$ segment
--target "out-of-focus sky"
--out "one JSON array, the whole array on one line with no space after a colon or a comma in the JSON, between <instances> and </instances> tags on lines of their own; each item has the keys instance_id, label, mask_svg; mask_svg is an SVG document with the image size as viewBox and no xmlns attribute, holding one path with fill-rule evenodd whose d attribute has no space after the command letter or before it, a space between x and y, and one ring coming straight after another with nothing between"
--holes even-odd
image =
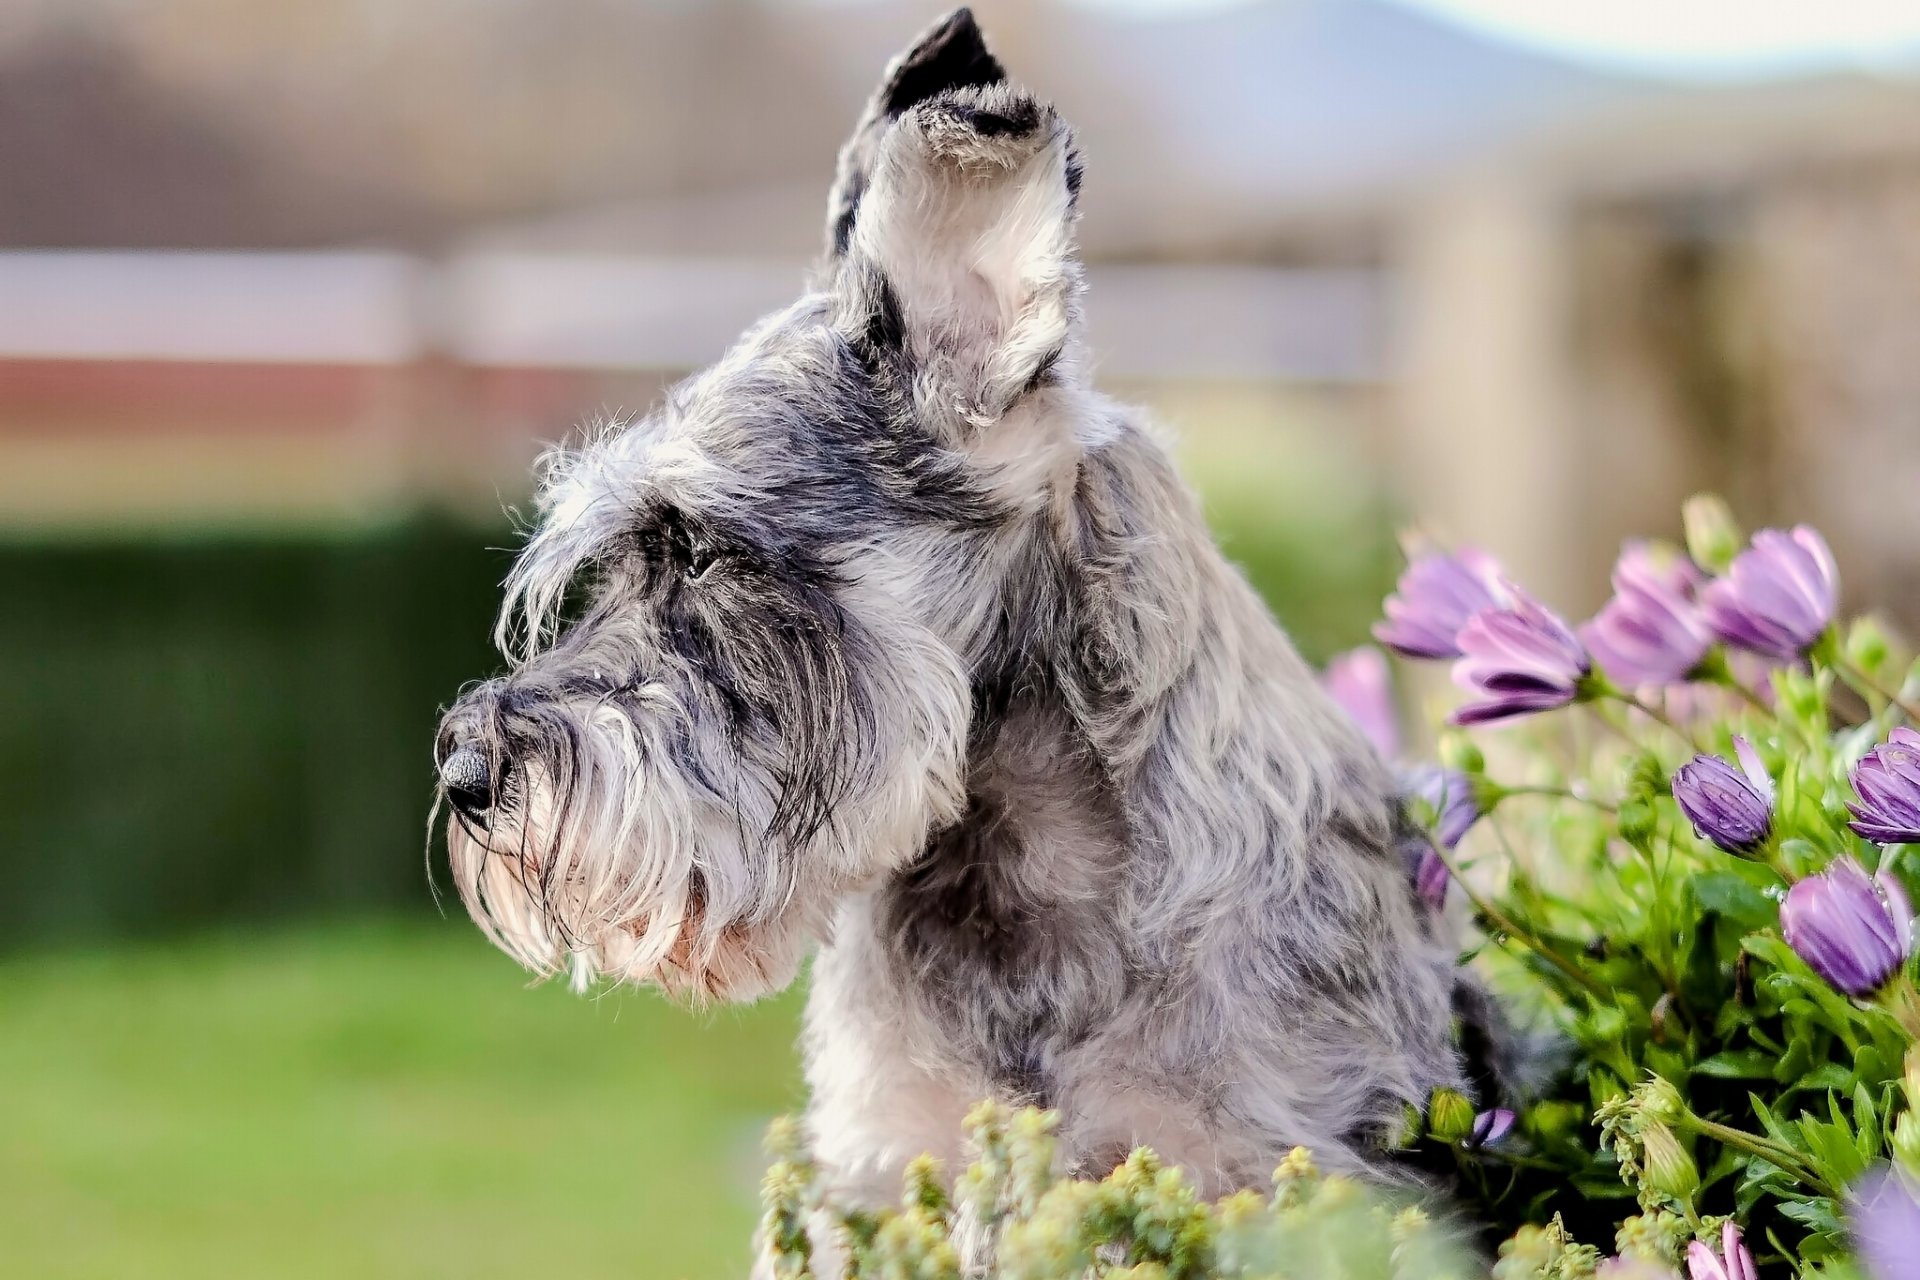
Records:
<instances>
[{"instance_id":1,"label":"out-of-focus sky","mask_svg":"<svg viewBox=\"0 0 1920 1280\"><path fill-rule=\"evenodd\" d=\"M1403 4L1474 26L1494 35L1619 69L1681 75L1743 76L1838 67L1920 63L1920 4L1913 0L1397 0ZM1147 14L1228 9L1248 0L1079 0L1089 6Z\"/></svg>"}]
</instances>

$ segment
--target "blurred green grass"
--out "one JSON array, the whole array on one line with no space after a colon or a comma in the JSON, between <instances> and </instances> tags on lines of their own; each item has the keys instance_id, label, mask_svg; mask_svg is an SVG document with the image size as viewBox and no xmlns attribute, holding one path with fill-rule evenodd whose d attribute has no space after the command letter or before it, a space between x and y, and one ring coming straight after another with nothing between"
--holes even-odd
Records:
<instances>
[{"instance_id":1,"label":"blurred green grass","mask_svg":"<svg viewBox=\"0 0 1920 1280\"><path fill-rule=\"evenodd\" d=\"M0 964L0 1276L68 1280L146 1277L461 1277L592 1276L702 1280L746 1274L764 1122L801 1101L794 1045L798 1000L792 996L751 1008L690 1013L640 991L583 1000L554 985L533 989L462 920L349 925L27 954Z\"/></svg>"}]
</instances>

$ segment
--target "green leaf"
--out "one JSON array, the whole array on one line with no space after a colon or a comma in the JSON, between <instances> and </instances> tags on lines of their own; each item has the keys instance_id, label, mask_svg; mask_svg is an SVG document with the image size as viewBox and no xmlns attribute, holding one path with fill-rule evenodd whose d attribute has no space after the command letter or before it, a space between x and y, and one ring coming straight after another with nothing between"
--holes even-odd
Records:
<instances>
[{"instance_id":1,"label":"green leaf","mask_svg":"<svg viewBox=\"0 0 1920 1280\"><path fill-rule=\"evenodd\" d=\"M1826 1091L1848 1089L1854 1082L1853 1073L1838 1063L1826 1062L1815 1067L1801 1076L1794 1086L1800 1089Z\"/></svg>"},{"instance_id":2,"label":"green leaf","mask_svg":"<svg viewBox=\"0 0 1920 1280\"><path fill-rule=\"evenodd\" d=\"M1766 1132L1774 1141L1791 1146L1797 1146L1794 1133L1779 1121L1757 1093L1749 1093L1749 1100L1756 1116L1761 1120Z\"/></svg>"},{"instance_id":3,"label":"green leaf","mask_svg":"<svg viewBox=\"0 0 1920 1280\"><path fill-rule=\"evenodd\" d=\"M1727 1050L1693 1064L1694 1073L1718 1078L1762 1080L1771 1079L1778 1059L1773 1055L1757 1050Z\"/></svg>"},{"instance_id":4,"label":"green leaf","mask_svg":"<svg viewBox=\"0 0 1920 1280\"><path fill-rule=\"evenodd\" d=\"M1690 883L1696 900L1702 908L1728 918L1747 928L1760 928L1771 924L1778 918L1778 906L1762 887L1731 871L1721 871L1700 875Z\"/></svg>"}]
</instances>

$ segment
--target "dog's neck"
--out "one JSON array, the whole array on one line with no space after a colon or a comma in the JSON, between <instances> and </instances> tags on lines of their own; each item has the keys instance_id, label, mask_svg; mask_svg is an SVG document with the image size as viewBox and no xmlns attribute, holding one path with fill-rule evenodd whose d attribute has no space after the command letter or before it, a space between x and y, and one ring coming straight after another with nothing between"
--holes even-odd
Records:
<instances>
[{"instance_id":1,"label":"dog's neck","mask_svg":"<svg viewBox=\"0 0 1920 1280\"><path fill-rule=\"evenodd\" d=\"M1261 860L1286 875L1313 828L1338 823L1362 844L1385 848L1390 838L1386 772L1349 722L1333 707L1279 625L1215 543L1191 492L1150 430L1111 405L1114 427L1098 447L1088 448L1036 546L1048 548L1023 567L1028 579L1009 593L1008 623L997 663L984 665L976 712L990 721L1022 706L1056 727L1064 757L1084 762L1090 801L1113 805L1135 884L1148 895L1165 893L1168 920L1199 907ZM1192 769L1209 768L1233 784L1231 807L1209 802L1221 788L1197 785ZM1218 876L1193 874L1211 863Z\"/></svg>"}]
</instances>

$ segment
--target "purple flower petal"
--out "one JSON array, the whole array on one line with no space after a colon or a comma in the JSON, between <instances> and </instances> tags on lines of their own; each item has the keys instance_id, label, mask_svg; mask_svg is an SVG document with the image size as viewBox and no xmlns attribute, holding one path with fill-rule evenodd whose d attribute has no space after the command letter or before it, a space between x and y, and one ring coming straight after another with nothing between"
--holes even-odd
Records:
<instances>
[{"instance_id":1,"label":"purple flower petal","mask_svg":"<svg viewBox=\"0 0 1920 1280\"><path fill-rule=\"evenodd\" d=\"M1717 755L1700 755L1676 772L1672 781L1673 796L1698 834L1728 852L1749 853L1765 841L1771 827L1774 785L1756 751L1746 739L1735 736L1734 743L1740 769Z\"/></svg>"},{"instance_id":2,"label":"purple flower petal","mask_svg":"<svg viewBox=\"0 0 1920 1280\"><path fill-rule=\"evenodd\" d=\"M1771 784L1763 792L1751 778L1717 755L1701 755L1676 771L1672 780L1672 795L1698 834L1723 849L1735 853L1750 853L1767 839L1772 821Z\"/></svg>"},{"instance_id":3,"label":"purple flower petal","mask_svg":"<svg viewBox=\"0 0 1920 1280\"><path fill-rule=\"evenodd\" d=\"M1614 596L1580 631L1580 637L1602 669L1612 678L1629 687L1663 686L1680 682L1698 667L1712 643L1713 634L1694 599L1702 581L1698 571L1685 557L1671 556L1662 561L1648 544L1635 541L1625 547L1613 573Z\"/></svg>"},{"instance_id":4,"label":"purple flower petal","mask_svg":"<svg viewBox=\"0 0 1920 1280\"><path fill-rule=\"evenodd\" d=\"M1854 819L1849 825L1859 836L1881 844L1920 843L1920 735L1904 726L1893 730L1887 741L1876 746L1854 768L1851 780L1859 800L1848 805Z\"/></svg>"},{"instance_id":5,"label":"purple flower petal","mask_svg":"<svg viewBox=\"0 0 1920 1280\"><path fill-rule=\"evenodd\" d=\"M1322 676L1323 687L1340 707L1351 717L1382 757L1390 760L1399 757L1401 749L1397 714L1393 699L1390 675L1385 658L1377 649L1364 646L1337 656L1329 662Z\"/></svg>"},{"instance_id":6,"label":"purple flower petal","mask_svg":"<svg viewBox=\"0 0 1920 1280\"><path fill-rule=\"evenodd\" d=\"M1462 627L1479 611L1505 602L1500 566L1490 556L1469 547L1452 554L1430 553L1416 557L1400 577L1396 591L1384 604L1385 620L1374 627L1373 634L1380 643L1406 657L1421 659L1447 659L1459 656L1456 638Z\"/></svg>"},{"instance_id":7,"label":"purple flower petal","mask_svg":"<svg viewBox=\"0 0 1920 1280\"><path fill-rule=\"evenodd\" d=\"M1516 1116L1512 1110L1504 1108L1495 1108L1478 1113L1475 1117L1465 1145L1475 1150L1498 1144L1514 1127Z\"/></svg>"},{"instance_id":8,"label":"purple flower petal","mask_svg":"<svg viewBox=\"0 0 1920 1280\"><path fill-rule=\"evenodd\" d=\"M1723 1228L1720 1250L1717 1254L1710 1245L1698 1240L1689 1243L1687 1258L1690 1280L1757 1280L1756 1266L1750 1250L1744 1244L1740 1228L1730 1220Z\"/></svg>"},{"instance_id":9,"label":"purple flower petal","mask_svg":"<svg viewBox=\"0 0 1920 1280\"><path fill-rule=\"evenodd\" d=\"M1831 552L1818 532L1803 524L1790 531L1763 530L1755 534L1750 547L1737 557L1726 576L1702 588L1699 599L1707 623L1726 642L1784 663L1798 658L1821 637L1833 620L1838 594L1838 576Z\"/></svg>"},{"instance_id":10,"label":"purple flower petal","mask_svg":"<svg viewBox=\"0 0 1920 1280\"><path fill-rule=\"evenodd\" d=\"M1734 735L1732 740L1742 772L1753 788L1771 807L1775 799L1775 788L1772 778L1758 752L1744 736Z\"/></svg>"},{"instance_id":11,"label":"purple flower petal","mask_svg":"<svg viewBox=\"0 0 1920 1280\"><path fill-rule=\"evenodd\" d=\"M1431 846L1426 846L1421 853L1415 874L1415 887L1418 895L1431 909L1438 911L1443 909L1451 882L1451 875L1445 862Z\"/></svg>"},{"instance_id":12,"label":"purple flower petal","mask_svg":"<svg viewBox=\"0 0 1920 1280\"><path fill-rule=\"evenodd\" d=\"M1886 984L1903 966L1912 947L1912 915L1904 891L1884 878L1877 883L1852 858L1841 858L1826 872L1793 884L1780 910L1783 937L1812 969L1837 990L1854 997L1869 996Z\"/></svg>"},{"instance_id":13,"label":"purple flower petal","mask_svg":"<svg viewBox=\"0 0 1920 1280\"><path fill-rule=\"evenodd\" d=\"M1891 1169L1882 1168L1868 1172L1849 1192L1849 1220L1857 1250L1871 1280L1912 1280L1920 1261L1920 1196L1911 1182Z\"/></svg>"},{"instance_id":14,"label":"purple flower petal","mask_svg":"<svg viewBox=\"0 0 1920 1280\"><path fill-rule=\"evenodd\" d=\"M1514 717L1552 709L1575 701L1592 668L1584 647L1565 622L1550 610L1509 585L1510 605L1482 610L1463 627L1457 638L1461 656L1452 670L1455 683L1484 699L1463 707L1454 714L1453 723L1465 726L1494 723Z\"/></svg>"}]
</instances>

